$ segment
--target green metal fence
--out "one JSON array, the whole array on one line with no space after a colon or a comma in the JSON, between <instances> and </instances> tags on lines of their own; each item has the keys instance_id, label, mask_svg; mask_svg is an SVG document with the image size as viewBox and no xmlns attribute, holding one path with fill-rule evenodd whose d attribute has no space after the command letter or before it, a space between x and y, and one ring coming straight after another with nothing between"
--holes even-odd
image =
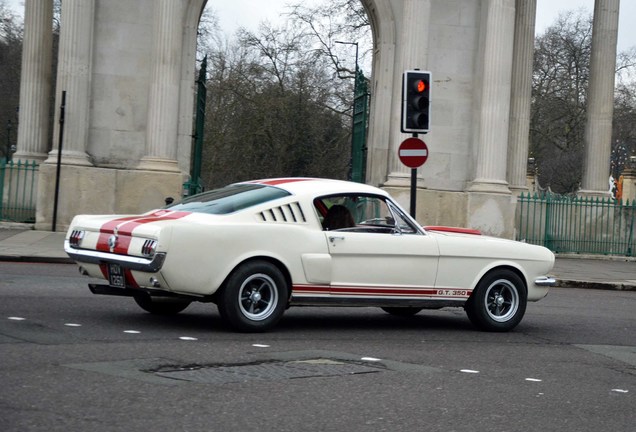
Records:
<instances>
[{"instance_id":1,"label":"green metal fence","mask_svg":"<svg viewBox=\"0 0 636 432\"><path fill-rule=\"evenodd\" d=\"M35 222L37 177L38 165L35 161L6 161L0 158L0 221L22 222L31 223Z\"/></svg>"},{"instance_id":2,"label":"green metal fence","mask_svg":"<svg viewBox=\"0 0 636 432\"><path fill-rule=\"evenodd\" d=\"M562 196L550 193L540 194L523 194L518 198L517 215L517 239L530 243L542 245L557 253L573 253L633 256L636 249L636 240L634 234L636 211L636 202L623 202L610 199Z\"/></svg>"}]
</instances>

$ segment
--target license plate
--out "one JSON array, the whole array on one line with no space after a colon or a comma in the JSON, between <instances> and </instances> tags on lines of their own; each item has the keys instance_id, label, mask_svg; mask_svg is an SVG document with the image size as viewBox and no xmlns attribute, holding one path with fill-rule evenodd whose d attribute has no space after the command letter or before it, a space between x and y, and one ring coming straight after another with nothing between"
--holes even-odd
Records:
<instances>
[{"instance_id":1,"label":"license plate","mask_svg":"<svg viewBox=\"0 0 636 432\"><path fill-rule=\"evenodd\" d=\"M124 272L122 268L119 264L108 264L108 275L109 285L120 288L126 288L125 277Z\"/></svg>"}]
</instances>

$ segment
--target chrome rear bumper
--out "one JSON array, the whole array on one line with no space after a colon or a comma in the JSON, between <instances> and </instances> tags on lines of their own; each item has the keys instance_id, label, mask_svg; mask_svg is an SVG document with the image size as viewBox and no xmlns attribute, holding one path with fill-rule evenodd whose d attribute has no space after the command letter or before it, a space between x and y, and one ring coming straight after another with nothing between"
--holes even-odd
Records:
<instances>
[{"instance_id":1,"label":"chrome rear bumper","mask_svg":"<svg viewBox=\"0 0 636 432\"><path fill-rule=\"evenodd\" d=\"M65 251L69 256L73 260L80 263L99 264L106 264L111 263L118 264L126 269L151 273L155 273L160 270L165 260L166 253L156 253L151 259L121 255L117 255L109 253L91 250L81 249L76 249L72 248L67 240L65 240L64 247Z\"/></svg>"}]
</instances>

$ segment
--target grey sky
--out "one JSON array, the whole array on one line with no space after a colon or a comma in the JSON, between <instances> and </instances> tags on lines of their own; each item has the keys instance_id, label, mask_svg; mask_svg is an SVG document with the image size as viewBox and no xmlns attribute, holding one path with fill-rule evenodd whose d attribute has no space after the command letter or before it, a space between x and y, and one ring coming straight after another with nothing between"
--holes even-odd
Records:
<instances>
[{"instance_id":1,"label":"grey sky","mask_svg":"<svg viewBox=\"0 0 636 432\"><path fill-rule=\"evenodd\" d=\"M281 14L285 12L285 6L296 2L291 0L208 0L208 6L213 8L218 14L221 27L232 34L240 25L254 30L262 20L274 22L280 18ZM537 21L536 30L538 34L555 21L560 12L571 10L586 9L591 15L594 7L594 0L537 0ZM636 45L636 0L622 0L620 8L618 46L619 52ZM24 6L24 0L7 0L7 3L22 14ZM325 0L304 0L303 3L307 4L318 3Z\"/></svg>"}]
</instances>

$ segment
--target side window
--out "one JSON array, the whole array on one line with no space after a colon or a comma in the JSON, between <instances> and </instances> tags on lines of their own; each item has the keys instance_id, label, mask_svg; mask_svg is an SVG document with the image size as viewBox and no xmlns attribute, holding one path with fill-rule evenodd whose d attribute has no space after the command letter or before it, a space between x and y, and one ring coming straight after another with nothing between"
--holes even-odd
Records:
<instances>
[{"instance_id":1,"label":"side window","mask_svg":"<svg viewBox=\"0 0 636 432\"><path fill-rule=\"evenodd\" d=\"M419 232L412 224L403 214L400 210L393 205L389 204L390 209L391 209L395 219L395 224L401 233L406 234L416 234Z\"/></svg>"},{"instance_id":2,"label":"side window","mask_svg":"<svg viewBox=\"0 0 636 432\"><path fill-rule=\"evenodd\" d=\"M316 199L314 203L324 230L344 230L354 232L389 233L417 233L416 229L410 224L396 207L386 201L383 197L360 195L343 195L341 196L330 196Z\"/></svg>"}]
</instances>

